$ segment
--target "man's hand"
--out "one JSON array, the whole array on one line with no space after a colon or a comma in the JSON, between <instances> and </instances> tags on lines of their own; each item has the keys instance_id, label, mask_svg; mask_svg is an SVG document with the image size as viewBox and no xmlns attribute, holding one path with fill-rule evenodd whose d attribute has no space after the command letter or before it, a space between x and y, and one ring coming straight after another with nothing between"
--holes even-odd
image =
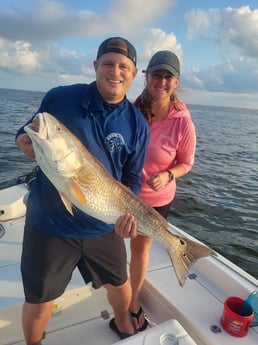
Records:
<instances>
[{"instance_id":1,"label":"man's hand","mask_svg":"<svg viewBox=\"0 0 258 345\"><path fill-rule=\"evenodd\" d=\"M133 238L137 237L137 222L133 215L129 214L126 214L118 218L115 225L115 233L120 236L125 238L129 238L133 239Z\"/></svg>"},{"instance_id":2,"label":"man's hand","mask_svg":"<svg viewBox=\"0 0 258 345\"><path fill-rule=\"evenodd\" d=\"M31 159L35 159L35 155L34 150L32 144L32 142L27 133L19 135L16 139L16 144L24 154L26 156Z\"/></svg>"}]
</instances>

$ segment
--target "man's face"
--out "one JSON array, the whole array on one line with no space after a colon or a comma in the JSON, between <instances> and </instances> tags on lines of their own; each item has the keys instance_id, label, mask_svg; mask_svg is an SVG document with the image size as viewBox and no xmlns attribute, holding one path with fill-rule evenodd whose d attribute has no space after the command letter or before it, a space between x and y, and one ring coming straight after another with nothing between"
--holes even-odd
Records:
<instances>
[{"instance_id":1,"label":"man's face","mask_svg":"<svg viewBox=\"0 0 258 345\"><path fill-rule=\"evenodd\" d=\"M118 103L123 100L127 92L130 88L135 77L137 73L137 69L132 61L127 57L121 54L117 53L110 52L103 55L96 61L94 61L94 66L96 74L96 81L98 90L106 102L111 103Z\"/></svg>"}]
</instances>

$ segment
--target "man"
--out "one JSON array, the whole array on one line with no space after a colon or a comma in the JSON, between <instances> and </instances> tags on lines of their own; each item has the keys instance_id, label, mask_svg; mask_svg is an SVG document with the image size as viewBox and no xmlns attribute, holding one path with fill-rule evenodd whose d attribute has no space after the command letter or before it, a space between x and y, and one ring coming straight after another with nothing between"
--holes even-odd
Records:
<instances>
[{"instance_id":1,"label":"man","mask_svg":"<svg viewBox=\"0 0 258 345\"><path fill-rule=\"evenodd\" d=\"M133 215L126 215L119 220L119 236L114 233L114 225L109 225L76 210L74 218L67 212L56 190L40 170L31 190L27 205L27 212L24 233L21 268L25 297L22 316L23 329L27 345L41 345L41 338L50 318L53 301L63 293L70 280L73 270L78 267L86 283L91 281L94 288L104 286L107 290L107 297L113 309L115 318L111 320L110 326L122 339L134 334L134 329L128 318L128 313L131 297L131 288L127 278L125 245L121 233L126 237L135 237L137 225ZM54 88L47 93L43 99L38 112L49 112L64 123L82 142L115 178L127 186L135 193L139 194L141 183L141 173L149 138L148 125L141 113L127 100L126 95L137 73L135 47L124 38L114 37L105 40L99 47L94 67L96 74L96 81L90 84L79 84ZM30 139L21 127L16 136L16 143L27 157L34 158L34 154Z\"/></svg>"}]
</instances>

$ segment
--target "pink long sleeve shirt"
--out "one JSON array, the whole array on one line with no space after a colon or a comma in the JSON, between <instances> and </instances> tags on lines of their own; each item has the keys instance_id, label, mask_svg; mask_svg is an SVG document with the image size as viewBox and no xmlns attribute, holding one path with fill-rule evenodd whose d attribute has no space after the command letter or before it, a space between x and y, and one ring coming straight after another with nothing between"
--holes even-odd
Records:
<instances>
[{"instance_id":1,"label":"pink long sleeve shirt","mask_svg":"<svg viewBox=\"0 0 258 345\"><path fill-rule=\"evenodd\" d=\"M150 139L142 175L142 185L140 195L140 197L153 207L159 207L169 204L174 198L176 190L176 185L175 178L172 182L168 182L163 188L158 191L151 189L146 182L153 174L166 171L173 168L174 165L179 163L184 165L186 172L190 171L194 163L194 159L196 144L196 138L195 127L192 121L190 113L184 103L180 101L181 110L176 110L173 104L171 104L168 116L160 122L152 121L150 128Z\"/></svg>"}]
</instances>

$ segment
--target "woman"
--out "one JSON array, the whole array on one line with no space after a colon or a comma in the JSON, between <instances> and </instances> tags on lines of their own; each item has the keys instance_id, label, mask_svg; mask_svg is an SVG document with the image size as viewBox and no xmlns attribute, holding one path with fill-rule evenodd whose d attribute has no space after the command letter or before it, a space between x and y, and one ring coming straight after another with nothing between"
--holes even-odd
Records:
<instances>
[{"instance_id":1,"label":"woman","mask_svg":"<svg viewBox=\"0 0 258 345\"><path fill-rule=\"evenodd\" d=\"M172 51L157 51L149 62L146 72L146 86L141 95L136 99L135 104L142 112L150 125L150 140L143 170L142 181L142 185L140 197L152 206L163 216L167 218L170 206L174 198L176 189L176 180L190 171L193 165L195 152L196 142L195 128L188 110L185 104L177 98L176 90L179 84L180 72L180 65L178 57ZM134 326L139 332L147 328L148 322L138 300L139 293L143 283L145 274L147 270L149 261L149 254L153 239L139 235L136 238L131 240L131 253L130 276L132 291L132 299L130 307L130 312Z\"/></svg>"}]
</instances>

